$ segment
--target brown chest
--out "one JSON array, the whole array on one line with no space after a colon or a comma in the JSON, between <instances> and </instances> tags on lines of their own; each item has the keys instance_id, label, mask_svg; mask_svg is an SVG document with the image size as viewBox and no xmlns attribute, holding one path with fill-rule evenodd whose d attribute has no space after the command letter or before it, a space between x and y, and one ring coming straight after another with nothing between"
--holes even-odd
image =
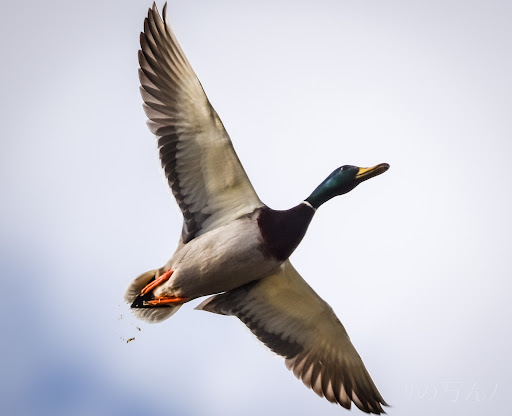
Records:
<instances>
[{"instance_id":1,"label":"brown chest","mask_svg":"<svg viewBox=\"0 0 512 416\"><path fill-rule=\"evenodd\" d=\"M263 243L263 250L266 255L274 258L280 261L286 260L292 253L298 245L304 236L315 212L313 208L303 203L289 210L279 211L265 207L260 210L258 218L258 223Z\"/></svg>"}]
</instances>

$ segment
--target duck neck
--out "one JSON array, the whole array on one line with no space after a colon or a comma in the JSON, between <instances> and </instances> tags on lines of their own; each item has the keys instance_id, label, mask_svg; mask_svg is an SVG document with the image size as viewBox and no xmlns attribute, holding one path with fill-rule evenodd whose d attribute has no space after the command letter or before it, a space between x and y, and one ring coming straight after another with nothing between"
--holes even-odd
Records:
<instances>
[{"instance_id":1,"label":"duck neck","mask_svg":"<svg viewBox=\"0 0 512 416\"><path fill-rule=\"evenodd\" d=\"M261 209L258 219L258 223L263 241L264 250L266 254L280 261L286 260L293 252L303 238L312 219L316 210L311 203L305 201L300 204L288 210L281 211L275 210L265 207Z\"/></svg>"},{"instance_id":2,"label":"duck neck","mask_svg":"<svg viewBox=\"0 0 512 416\"><path fill-rule=\"evenodd\" d=\"M328 185L328 181L330 180L331 176L330 176L320 184L311 194L304 202L309 204L316 210L324 203L331 199L337 195Z\"/></svg>"}]
</instances>

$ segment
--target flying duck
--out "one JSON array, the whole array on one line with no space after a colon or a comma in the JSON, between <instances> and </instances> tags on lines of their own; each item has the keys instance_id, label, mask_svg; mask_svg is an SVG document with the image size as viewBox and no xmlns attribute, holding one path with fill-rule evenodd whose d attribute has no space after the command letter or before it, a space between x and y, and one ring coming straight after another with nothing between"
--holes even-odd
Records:
<instances>
[{"instance_id":1,"label":"flying duck","mask_svg":"<svg viewBox=\"0 0 512 416\"><path fill-rule=\"evenodd\" d=\"M209 295L196 309L237 317L270 349L285 358L286 366L300 379L320 396L349 409L352 402L365 413L384 413L381 405L386 405L349 338L346 331L329 305L319 297L294 268L289 258L304 236L311 220L319 207L333 197L347 193L361 183L386 171L390 166L384 162L368 169L348 165L335 169L303 202L288 210L276 211L262 203L252 186L236 154L229 136L177 41L167 21L165 4L162 20L154 3L144 23L139 54L141 92L150 130L158 139L159 154L166 177L183 215L183 227L178 247L170 260L162 267L146 272L135 279L125 293L125 299L139 318L149 322L160 322L174 314L187 301Z\"/></svg>"}]
</instances>

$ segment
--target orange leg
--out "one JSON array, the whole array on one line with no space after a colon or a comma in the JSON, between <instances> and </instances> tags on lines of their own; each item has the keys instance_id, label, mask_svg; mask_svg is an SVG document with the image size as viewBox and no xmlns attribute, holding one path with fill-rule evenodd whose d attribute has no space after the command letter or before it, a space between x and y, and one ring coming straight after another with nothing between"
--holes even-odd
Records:
<instances>
[{"instance_id":1,"label":"orange leg","mask_svg":"<svg viewBox=\"0 0 512 416\"><path fill-rule=\"evenodd\" d=\"M169 270L153 281L144 287L141 291L141 295L144 295L149 292L162 283L163 283L169 279L174 272L174 270Z\"/></svg>"},{"instance_id":2,"label":"orange leg","mask_svg":"<svg viewBox=\"0 0 512 416\"><path fill-rule=\"evenodd\" d=\"M149 301L144 301L144 305L149 306L170 305L182 304L188 301L189 299L190 298L172 297L159 297Z\"/></svg>"}]
</instances>

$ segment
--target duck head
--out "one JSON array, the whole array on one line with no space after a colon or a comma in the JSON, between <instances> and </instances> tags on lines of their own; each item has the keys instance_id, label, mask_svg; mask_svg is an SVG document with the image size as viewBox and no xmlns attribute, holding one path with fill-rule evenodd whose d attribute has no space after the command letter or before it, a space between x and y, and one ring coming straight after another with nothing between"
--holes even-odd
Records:
<instances>
[{"instance_id":1,"label":"duck head","mask_svg":"<svg viewBox=\"0 0 512 416\"><path fill-rule=\"evenodd\" d=\"M373 167L365 168L349 165L345 165L333 171L313 192L306 200L310 204L316 209L325 202L336 196L344 194L352 190L360 183L383 173L389 169L389 164L385 163L381 163Z\"/></svg>"}]
</instances>

